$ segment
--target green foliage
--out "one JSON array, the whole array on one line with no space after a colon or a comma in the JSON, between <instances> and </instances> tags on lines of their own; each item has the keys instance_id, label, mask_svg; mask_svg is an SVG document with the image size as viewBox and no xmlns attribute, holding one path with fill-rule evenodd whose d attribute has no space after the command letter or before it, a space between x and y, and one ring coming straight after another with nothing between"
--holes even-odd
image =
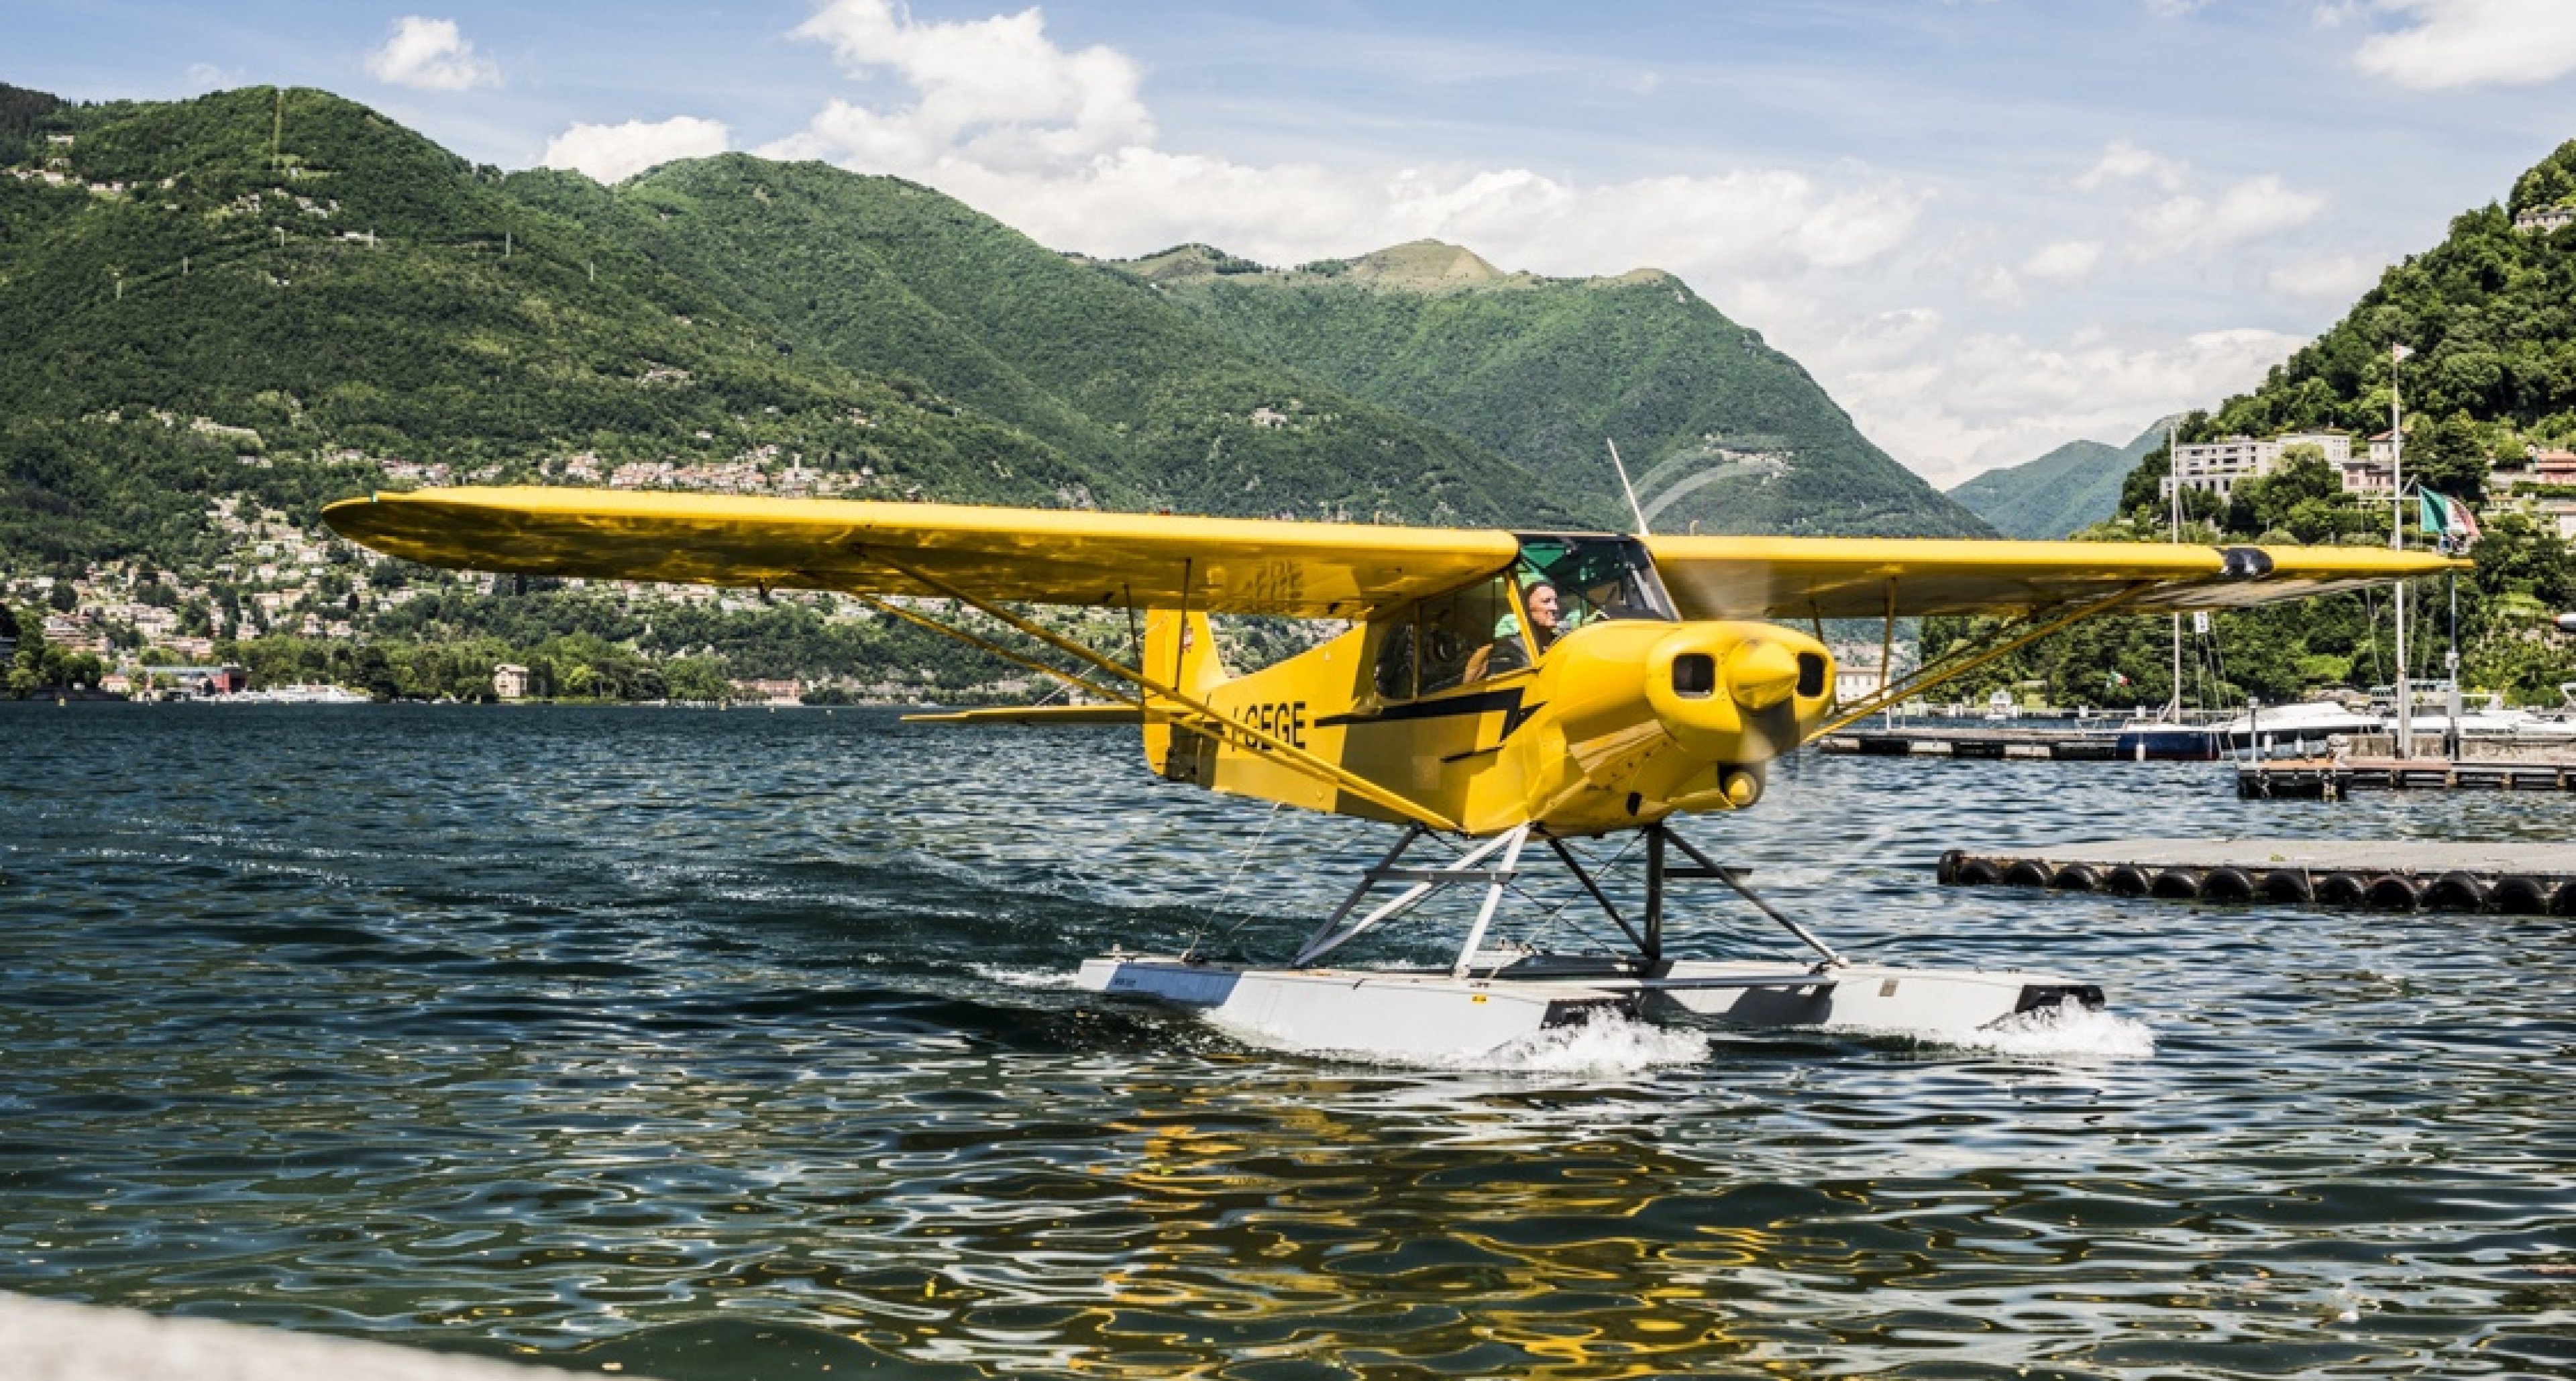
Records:
<instances>
[{"instance_id":1,"label":"green foliage","mask_svg":"<svg viewBox=\"0 0 2576 1381\"><path fill-rule=\"evenodd\" d=\"M2231 494L2223 525L2229 533L2252 536L2284 535L2301 543L2329 542L2349 537L2362 537L2385 527L2385 514L2365 508L2345 494L2338 471L2327 462L2321 448L2305 445L2288 447L2270 474L2239 482Z\"/></svg>"},{"instance_id":2,"label":"green foliage","mask_svg":"<svg viewBox=\"0 0 2576 1381\"><path fill-rule=\"evenodd\" d=\"M99 657L89 652L73 652L50 642L45 636L42 610L31 610L14 615L0 609L0 622L14 623L17 647L7 663L0 663L0 692L14 699L57 690L96 688L108 670Z\"/></svg>"},{"instance_id":3,"label":"green foliage","mask_svg":"<svg viewBox=\"0 0 2576 1381\"><path fill-rule=\"evenodd\" d=\"M721 703L732 698L732 687L723 661L710 657L683 657L672 660L662 668L669 696L674 699L695 702Z\"/></svg>"},{"instance_id":4,"label":"green foliage","mask_svg":"<svg viewBox=\"0 0 2576 1381\"><path fill-rule=\"evenodd\" d=\"M47 147L42 137L56 114L65 104L60 98L44 93L0 83L0 165L41 162L42 151Z\"/></svg>"},{"instance_id":5,"label":"green foliage","mask_svg":"<svg viewBox=\"0 0 2576 1381\"><path fill-rule=\"evenodd\" d=\"M903 624L827 618L815 607L639 606L571 587L487 596L345 550L294 580L310 594L271 616L211 513L226 500L315 532L324 502L421 477L511 483L561 477L566 460L797 463L849 484L852 495L1561 527L1625 525L1598 438L1618 434L1644 469L1732 464L1727 453L1780 454L1786 470L1720 477L1658 524L1729 530L1975 531L1868 444L1796 366L1662 276L1451 295L1392 292L1350 263L1315 265L1287 292L1251 262L1192 246L1173 288L1057 253L912 183L736 156L670 165L610 190L572 173L479 169L372 110L319 91L253 87L181 102L77 105L0 87L0 161L61 158L72 185L0 177L0 548L0 572L76 572L120 560L172 575L137 592L251 667L259 685L326 680L389 696L488 698L494 664L523 663L540 695L721 698L717 678L855 676L879 694L959 696L1022 672ZM1260 327L1322 354L1289 359L1189 298L1201 280L1347 319ZM374 615L364 643L285 635L353 613L361 572L381 591L409 584L430 593ZM20 694L79 671L47 656L39 633L34 661L8 668ZM1294 634L1253 624L1227 633L1247 655L1279 651Z\"/></svg>"},{"instance_id":6,"label":"green foliage","mask_svg":"<svg viewBox=\"0 0 2576 1381\"><path fill-rule=\"evenodd\" d=\"M1400 413L1359 400L1244 349L1127 277L1071 260L948 198L902 179L861 177L819 164L781 164L733 154L667 165L603 193L571 185L560 175L511 179L512 190L678 266L830 362L866 374L922 380L929 390L1038 436L1086 472L1066 501L1252 515L1403 517L1415 520L1562 524L1570 515L1513 463ZM1220 277L1242 273L1245 263L1194 246L1176 250ZM1290 426L1262 425L1264 412L1295 414Z\"/></svg>"},{"instance_id":7,"label":"green foliage","mask_svg":"<svg viewBox=\"0 0 2576 1381\"><path fill-rule=\"evenodd\" d=\"M2576 204L2576 139L2563 144L2549 156L2518 178L2508 203L2508 212L2517 215L2530 211Z\"/></svg>"},{"instance_id":8,"label":"green foliage","mask_svg":"<svg viewBox=\"0 0 2576 1381\"><path fill-rule=\"evenodd\" d=\"M1800 367L1666 275L1642 272L1615 279L1543 280L1518 275L1435 285L1386 273L1371 262L1445 246L1415 246L1284 274L1194 273L1159 259L1130 266L1165 296L1241 345L1374 402L1438 424L1530 467L1550 493L1593 525L1621 529L1634 525L1602 439L1615 437L1645 500L1698 482L1655 519L1661 530L1971 535L1988 529L1872 445Z\"/></svg>"},{"instance_id":9,"label":"green foliage","mask_svg":"<svg viewBox=\"0 0 2576 1381\"><path fill-rule=\"evenodd\" d=\"M66 441L62 430L114 418L132 426L158 414L230 428L206 436L241 456L317 459L338 452L531 478L536 461L588 451L607 460L721 461L766 446L830 471L870 464L896 497L913 491L975 501L1042 497L1066 468L1050 447L1024 433L797 351L773 329L634 249L504 192L460 160L365 109L319 92L253 89L178 104L89 107L71 113L77 177L128 186L119 196L0 178L0 327L17 347L0 357L1 463L46 468L50 493L81 486L66 476L95 434ZM272 121L283 108L284 136L271 156Z\"/></svg>"}]
</instances>

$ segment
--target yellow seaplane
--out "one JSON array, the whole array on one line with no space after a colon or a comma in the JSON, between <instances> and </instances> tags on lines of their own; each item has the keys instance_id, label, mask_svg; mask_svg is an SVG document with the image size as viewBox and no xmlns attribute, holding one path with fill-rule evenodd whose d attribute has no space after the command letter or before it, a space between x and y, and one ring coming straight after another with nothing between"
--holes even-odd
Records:
<instances>
[{"instance_id":1,"label":"yellow seaplane","mask_svg":"<svg viewBox=\"0 0 2576 1381\"><path fill-rule=\"evenodd\" d=\"M2099 986L2047 973L1890 967L1851 961L1669 827L1675 816L1743 811L1762 800L1768 765L1826 734L2091 615L2240 608L2439 572L2456 564L2431 554L2349 548L1516 532L542 487L387 492L327 507L334 530L377 551L431 565L506 573L835 591L1071 684L1096 704L965 712L956 721L1121 721L1140 724L1146 765L1174 783L1401 826L1399 838L1285 962L1268 966L1119 953L1084 962L1088 988L1214 1010L1226 1024L1302 1048L1426 1056L1483 1051L1603 1012L1692 1014L1733 1023L1960 1033L2061 1004L2101 1005ZM1553 865L1603 912L1620 937L1605 953L1571 954L1486 945L1495 918L1524 872ZM1688 957L1667 950L1668 884L1717 883L1806 947L1796 961ZM1474 908L1455 960L1443 966L1345 968L1326 961L1442 893ZM1347 630L1265 669L1229 675L1210 619L1227 614L1345 622ZM1996 615L1992 632L1891 684L1884 673L1896 619L1938 614ZM1839 703L1823 619L1881 622L1882 688L1859 703ZM1125 615L1128 646L1115 656L1029 618L1030 605L1085 606ZM1567 842L1628 834L1643 878L1587 867Z\"/></svg>"}]
</instances>

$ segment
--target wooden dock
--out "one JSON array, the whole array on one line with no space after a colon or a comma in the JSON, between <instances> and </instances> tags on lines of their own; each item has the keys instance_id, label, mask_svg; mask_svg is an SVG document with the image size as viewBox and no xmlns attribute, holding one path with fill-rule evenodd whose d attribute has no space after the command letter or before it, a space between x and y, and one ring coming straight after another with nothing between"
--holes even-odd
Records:
<instances>
[{"instance_id":1,"label":"wooden dock","mask_svg":"<svg viewBox=\"0 0 2576 1381\"><path fill-rule=\"evenodd\" d=\"M1939 860L1938 881L1949 886L1993 885L2205 902L2317 905L2393 910L2484 911L2515 915L2576 915L2576 845L2509 842L2237 840L2140 838L2060 845L2043 853L1952 850Z\"/></svg>"},{"instance_id":2,"label":"wooden dock","mask_svg":"<svg viewBox=\"0 0 2576 1381\"><path fill-rule=\"evenodd\" d=\"M2118 759L2114 735L2101 731L1960 726L1954 727L1847 728L1817 741L1822 752L1876 756L1937 756L1967 759L2019 759L2076 761L2110 761Z\"/></svg>"}]
</instances>

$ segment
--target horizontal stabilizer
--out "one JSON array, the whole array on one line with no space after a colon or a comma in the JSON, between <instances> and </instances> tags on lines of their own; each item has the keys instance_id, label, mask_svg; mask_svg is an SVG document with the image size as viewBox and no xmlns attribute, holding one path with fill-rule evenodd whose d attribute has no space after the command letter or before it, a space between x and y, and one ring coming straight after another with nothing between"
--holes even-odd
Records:
<instances>
[{"instance_id":1,"label":"horizontal stabilizer","mask_svg":"<svg viewBox=\"0 0 2576 1381\"><path fill-rule=\"evenodd\" d=\"M912 714L901 717L904 723L1044 726L1067 725L1135 725L1141 723L1142 711L1119 705L1048 705L1044 706L1006 706Z\"/></svg>"}]
</instances>

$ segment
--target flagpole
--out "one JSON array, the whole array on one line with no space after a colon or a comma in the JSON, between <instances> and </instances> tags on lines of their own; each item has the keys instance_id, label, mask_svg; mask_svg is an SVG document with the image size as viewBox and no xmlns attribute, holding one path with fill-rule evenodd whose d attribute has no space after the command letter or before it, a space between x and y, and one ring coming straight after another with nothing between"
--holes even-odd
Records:
<instances>
[{"instance_id":1,"label":"flagpole","mask_svg":"<svg viewBox=\"0 0 2576 1381\"><path fill-rule=\"evenodd\" d=\"M2412 713L2406 643L2406 582L2401 579L2395 586L2395 615L2396 707L2395 742L2397 756L2402 759L2412 756ZM2399 391L2399 364L2410 352L2401 344L2391 343L2391 370L2392 518L2391 548L2402 550L2405 491L2402 464L2402 415Z\"/></svg>"},{"instance_id":2,"label":"flagpole","mask_svg":"<svg viewBox=\"0 0 2576 1381\"><path fill-rule=\"evenodd\" d=\"M2457 587L2456 570L2446 573L2449 605L2449 646L2446 658L2449 682L2447 713L2446 756L2456 764L2463 740L2461 721L2463 706L2459 674Z\"/></svg>"}]
</instances>

